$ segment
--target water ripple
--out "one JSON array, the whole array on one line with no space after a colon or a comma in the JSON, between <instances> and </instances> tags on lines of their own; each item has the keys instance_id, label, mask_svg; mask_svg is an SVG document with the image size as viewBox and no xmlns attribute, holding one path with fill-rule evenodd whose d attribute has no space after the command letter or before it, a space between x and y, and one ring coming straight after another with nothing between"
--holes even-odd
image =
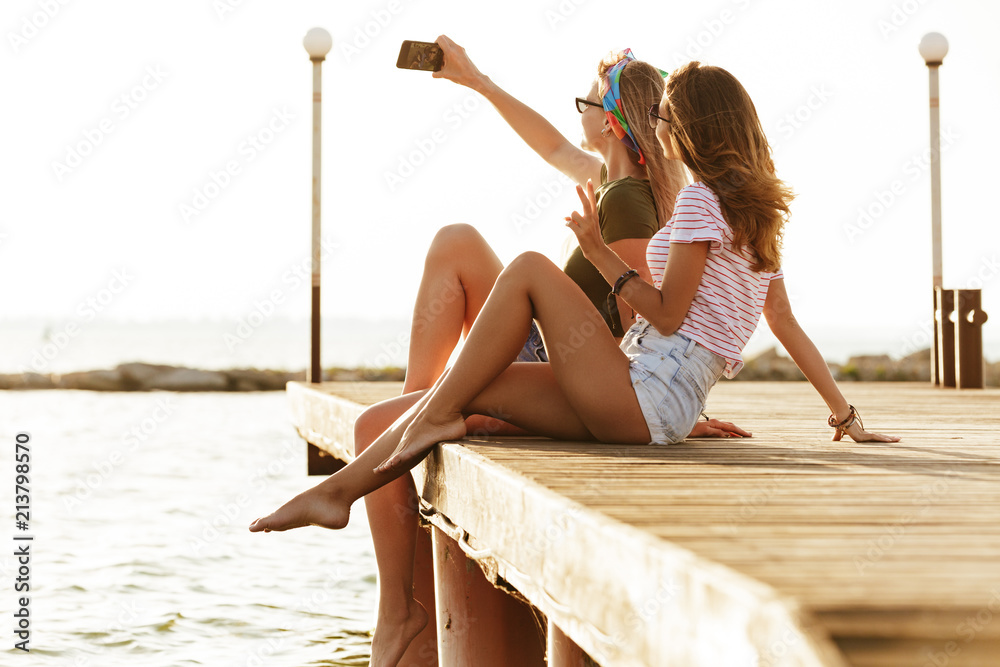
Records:
<instances>
[{"instance_id":1,"label":"water ripple","mask_svg":"<svg viewBox=\"0 0 1000 667\"><path fill-rule=\"evenodd\" d=\"M364 512L355 512L350 527L337 533L313 528L263 536L248 533L245 526L262 511L272 509L318 481L305 476L305 443L298 441L286 420L286 399L282 393L184 395L72 392L3 392L3 413L17 417L15 427L33 433L33 527L36 537L37 588L32 589L33 618L39 629L32 637L32 665L177 667L183 665L352 666L368 664L376 584L374 560ZM157 402L168 397L174 412L136 446L129 449L122 435L151 416ZM14 664L24 653L12 649L0 652L0 664ZM55 405L60 419L50 418Z\"/></svg>"}]
</instances>

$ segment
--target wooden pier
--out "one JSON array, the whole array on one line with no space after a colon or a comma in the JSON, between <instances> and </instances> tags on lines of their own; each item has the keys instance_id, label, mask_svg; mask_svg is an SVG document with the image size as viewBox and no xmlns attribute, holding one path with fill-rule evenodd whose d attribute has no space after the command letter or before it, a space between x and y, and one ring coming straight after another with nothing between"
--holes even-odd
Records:
<instances>
[{"instance_id":1,"label":"wooden pier","mask_svg":"<svg viewBox=\"0 0 1000 667\"><path fill-rule=\"evenodd\" d=\"M699 439L668 447L610 446L527 438L469 439L440 445L413 473L434 532L437 559L463 550L477 581L457 581L445 565L438 569L438 643L441 665L530 664L480 658L467 662L477 646L533 644L532 637L501 635L518 623L479 623L500 603L488 599L493 591L514 590L547 620L549 665L584 665L583 650L597 665L696 666L840 666L959 667L1000 665L1000 389L958 391L904 383L844 384L844 392L872 429L903 436L898 444L831 443L825 406L808 383L721 382L712 392L706 412L754 431L752 439ZM400 393L398 383L288 384L295 426L307 441L338 458L353 452L352 422L365 405ZM524 653L543 665L540 652L529 646Z\"/></svg>"}]
</instances>

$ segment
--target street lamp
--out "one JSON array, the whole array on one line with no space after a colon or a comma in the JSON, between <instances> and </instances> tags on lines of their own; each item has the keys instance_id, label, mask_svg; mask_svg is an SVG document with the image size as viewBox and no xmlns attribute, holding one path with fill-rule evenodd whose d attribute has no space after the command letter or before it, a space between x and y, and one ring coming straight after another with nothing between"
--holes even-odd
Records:
<instances>
[{"instance_id":1,"label":"street lamp","mask_svg":"<svg viewBox=\"0 0 1000 667\"><path fill-rule=\"evenodd\" d=\"M322 382L322 372L320 358L320 317L321 217L320 212L321 154L321 64L332 47L332 36L323 28L316 27L309 30L303 40L303 45L313 64L313 121L312 162L312 237L311 268L312 268L311 360L308 380L312 383Z\"/></svg>"},{"instance_id":2,"label":"street lamp","mask_svg":"<svg viewBox=\"0 0 1000 667\"><path fill-rule=\"evenodd\" d=\"M930 146L931 168L932 246L932 282L935 319L935 331L931 357L931 377L934 385L954 386L954 334L950 326L945 324L943 315L950 306L942 302L945 297L942 286L941 211L940 150L939 125L939 86L938 71L948 50L948 42L942 34L931 31L921 39L918 49L928 68L929 74Z\"/></svg>"}]
</instances>

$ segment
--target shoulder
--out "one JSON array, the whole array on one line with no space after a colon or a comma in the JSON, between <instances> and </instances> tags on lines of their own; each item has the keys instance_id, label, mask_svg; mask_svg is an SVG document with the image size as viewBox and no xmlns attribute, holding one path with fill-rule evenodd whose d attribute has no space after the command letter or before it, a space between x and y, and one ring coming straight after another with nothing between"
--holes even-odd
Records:
<instances>
[{"instance_id":1,"label":"shoulder","mask_svg":"<svg viewBox=\"0 0 1000 667\"><path fill-rule=\"evenodd\" d=\"M719 199L715 192L710 187L699 181L681 189L676 199L675 206L675 214L676 216L680 207L682 214L706 216L725 224Z\"/></svg>"},{"instance_id":2,"label":"shoulder","mask_svg":"<svg viewBox=\"0 0 1000 667\"><path fill-rule=\"evenodd\" d=\"M671 241L685 243L709 241L713 252L719 252L730 236L730 229L723 216L720 202L712 189L703 183L697 182L682 189L677 197L671 222Z\"/></svg>"},{"instance_id":3,"label":"shoulder","mask_svg":"<svg viewBox=\"0 0 1000 667\"><path fill-rule=\"evenodd\" d=\"M708 186L701 182L697 182L683 188L679 193L675 202L673 221L675 227L707 226L715 228L724 233L729 232L729 227L723 215L721 204L715 192Z\"/></svg>"}]
</instances>

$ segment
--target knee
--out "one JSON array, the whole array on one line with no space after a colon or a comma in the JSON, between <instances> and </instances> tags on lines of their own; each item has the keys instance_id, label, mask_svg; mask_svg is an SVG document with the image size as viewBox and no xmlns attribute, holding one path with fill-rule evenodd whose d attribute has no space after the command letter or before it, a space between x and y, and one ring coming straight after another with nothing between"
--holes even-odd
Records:
<instances>
[{"instance_id":1,"label":"knee","mask_svg":"<svg viewBox=\"0 0 1000 667\"><path fill-rule=\"evenodd\" d=\"M361 454L367 448L403 414L409 407L423 396L425 392L414 392L410 394L377 403L368 407L359 415L354 424L354 451L356 456Z\"/></svg>"},{"instance_id":2,"label":"knee","mask_svg":"<svg viewBox=\"0 0 1000 667\"><path fill-rule=\"evenodd\" d=\"M527 251L517 256L506 268L503 273L507 275L508 280L516 276L528 278L529 280L537 276L554 271L562 272L549 258L542 254L534 251Z\"/></svg>"},{"instance_id":3,"label":"knee","mask_svg":"<svg viewBox=\"0 0 1000 667\"><path fill-rule=\"evenodd\" d=\"M365 410L356 420L354 426L354 452L355 456L359 456L381 433L383 429L380 427L384 420L379 418L377 414L377 406L372 406Z\"/></svg>"},{"instance_id":4,"label":"knee","mask_svg":"<svg viewBox=\"0 0 1000 667\"><path fill-rule=\"evenodd\" d=\"M428 252L428 261L432 258L462 256L479 247L486 245L486 241L474 227L468 224L459 223L442 227L435 235Z\"/></svg>"}]
</instances>

